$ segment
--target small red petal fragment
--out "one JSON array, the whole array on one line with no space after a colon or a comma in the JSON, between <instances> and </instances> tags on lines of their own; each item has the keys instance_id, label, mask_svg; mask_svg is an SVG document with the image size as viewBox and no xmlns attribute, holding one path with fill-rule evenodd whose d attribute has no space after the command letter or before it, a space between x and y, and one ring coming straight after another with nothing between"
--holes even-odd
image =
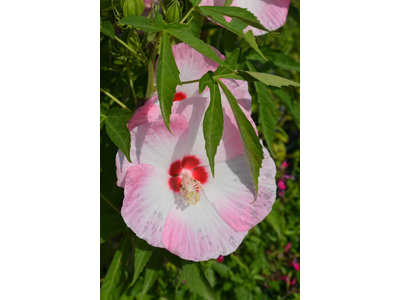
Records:
<instances>
[{"instance_id":1,"label":"small red petal fragment","mask_svg":"<svg viewBox=\"0 0 400 300\"><path fill-rule=\"evenodd\" d=\"M180 160L178 160L174 162L170 165L169 174L169 175L174 176L180 175L182 171L182 165Z\"/></svg>"},{"instance_id":2,"label":"small red petal fragment","mask_svg":"<svg viewBox=\"0 0 400 300\"><path fill-rule=\"evenodd\" d=\"M200 164L200 160L194 156L187 156L183 158L182 163L184 169L188 170L192 170Z\"/></svg>"},{"instance_id":3,"label":"small red petal fragment","mask_svg":"<svg viewBox=\"0 0 400 300\"><path fill-rule=\"evenodd\" d=\"M187 98L185 93L181 92L177 92L174 97L173 101L181 101Z\"/></svg>"},{"instance_id":4,"label":"small red petal fragment","mask_svg":"<svg viewBox=\"0 0 400 300\"><path fill-rule=\"evenodd\" d=\"M197 180L201 182L201 184L205 184L206 183L208 178L208 174L204 167L198 167L192 171L192 176Z\"/></svg>"},{"instance_id":5,"label":"small red petal fragment","mask_svg":"<svg viewBox=\"0 0 400 300\"><path fill-rule=\"evenodd\" d=\"M180 191L182 179L179 175L178 177L170 177L169 179L169 183L170 189L174 191L179 193Z\"/></svg>"}]
</instances>

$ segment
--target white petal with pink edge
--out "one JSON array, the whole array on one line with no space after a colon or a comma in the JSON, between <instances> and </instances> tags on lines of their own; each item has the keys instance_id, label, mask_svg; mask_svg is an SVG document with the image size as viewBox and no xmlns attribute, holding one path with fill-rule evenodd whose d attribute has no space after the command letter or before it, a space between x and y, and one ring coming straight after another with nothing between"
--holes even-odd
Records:
<instances>
[{"instance_id":1,"label":"white petal with pink edge","mask_svg":"<svg viewBox=\"0 0 400 300\"><path fill-rule=\"evenodd\" d=\"M208 165L208 159L205 150L205 143L203 131L203 122L204 114L209 104L209 99L202 97L197 97L178 102L174 102L172 109L172 114L183 114L188 121L189 133L185 153L187 155L195 154L200 159L203 165ZM224 130L222 139L215 158L216 162L225 161L244 152L239 133L232 111L227 100L222 99L224 114ZM135 114L129 122L129 126L133 126L142 122L152 122L162 118L159 106L153 103L148 103L139 110ZM248 112L242 109L248 118L251 118ZM122 151L119 154L122 159L123 157Z\"/></svg>"},{"instance_id":2,"label":"white petal with pink edge","mask_svg":"<svg viewBox=\"0 0 400 300\"><path fill-rule=\"evenodd\" d=\"M210 177L208 182L203 187L204 192L220 216L231 226L235 229L241 231L250 229L262 221L268 214L271 210L276 197L276 186L275 179L276 169L275 164L269 155L268 151L264 148L264 159L260 170L259 183L259 191L257 201L253 202L255 198L255 188L245 154L242 154L225 162L220 163L215 166L215 177Z\"/></svg>"},{"instance_id":3,"label":"white petal with pink edge","mask_svg":"<svg viewBox=\"0 0 400 300\"><path fill-rule=\"evenodd\" d=\"M118 180L117 183L120 187L124 187L124 182L125 176L129 168L137 164L150 164L165 172L167 172L172 161L184 156L188 131L187 132L188 125L186 119L183 115L171 115L170 120L170 128L173 133L172 135L166 127L163 120L158 120L151 123L144 124L135 128L131 132L131 144L130 155L132 163L128 161L121 151L118 152L116 157L117 175Z\"/></svg>"},{"instance_id":4,"label":"white petal with pink edge","mask_svg":"<svg viewBox=\"0 0 400 300\"><path fill-rule=\"evenodd\" d=\"M241 7L246 8L254 14L258 19L262 25L269 30L275 30L281 27L285 24L289 8L290 0L250 0L252 1L244 0L236 0L238 6ZM252 30L255 36L262 35L267 32L251 27L246 30Z\"/></svg>"},{"instance_id":5,"label":"white petal with pink edge","mask_svg":"<svg viewBox=\"0 0 400 300\"><path fill-rule=\"evenodd\" d=\"M133 166L128 170L125 181L126 183L124 191L125 195L121 212L123 218L128 227L132 229L138 237L145 240L151 245L157 247L164 247L162 240L164 225L167 217L175 202L174 196L167 183L170 176L166 173L162 172L152 165L143 164Z\"/></svg>"},{"instance_id":6,"label":"white petal with pink edge","mask_svg":"<svg viewBox=\"0 0 400 300\"><path fill-rule=\"evenodd\" d=\"M289 8L290 0L234 0L231 5L239 7L246 8L255 15L262 25L267 29L272 31L277 29L281 27L285 24ZM224 0L203 0L199 6L224 6L225 2ZM261 30L250 26L248 26L244 32L251 30L255 36L266 34L266 31Z\"/></svg>"},{"instance_id":7,"label":"white petal with pink edge","mask_svg":"<svg viewBox=\"0 0 400 300\"><path fill-rule=\"evenodd\" d=\"M176 201L173 208L169 214L165 223L163 238L163 243L166 249L182 258L193 261L200 261L212 259L216 259L219 255L227 255L235 251L238 247L247 233L247 231L236 231L221 218L202 192L200 201L194 205L190 205L183 201L182 197L176 197Z\"/></svg>"}]
</instances>

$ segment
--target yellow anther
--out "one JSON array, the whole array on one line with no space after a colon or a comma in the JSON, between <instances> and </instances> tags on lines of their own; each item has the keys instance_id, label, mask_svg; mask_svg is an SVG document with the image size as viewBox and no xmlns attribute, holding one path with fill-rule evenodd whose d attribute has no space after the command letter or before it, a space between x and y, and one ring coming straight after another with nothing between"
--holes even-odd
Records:
<instances>
[{"instance_id":1,"label":"yellow anther","mask_svg":"<svg viewBox=\"0 0 400 300\"><path fill-rule=\"evenodd\" d=\"M181 194L185 200L188 204L195 205L199 200L200 202L200 193L202 189L201 184L198 180L196 180L192 177L185 177L182 181L180 190Z\"/></svg>"}]
</instances>

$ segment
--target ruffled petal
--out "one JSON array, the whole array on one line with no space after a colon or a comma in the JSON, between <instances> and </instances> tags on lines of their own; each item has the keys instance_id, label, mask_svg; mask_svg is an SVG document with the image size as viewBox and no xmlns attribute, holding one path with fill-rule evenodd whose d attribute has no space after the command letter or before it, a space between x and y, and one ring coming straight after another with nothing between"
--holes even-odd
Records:
<instances>
[{"instance_id":1,"label":"ruffled petal","mask_svg":"<svg viewBox=\"0 0 400 300\"><path fill-rule=\"evenodd\" d=\"M240 244L248 231L237 232L221 218L202 192L200 201L194 205L187 204L180 195L176 196L176 200L173 208L170 212L165 223L163 238L163 243L166 249L184 259L194 261L200 261L214 259L221 255L227 255L235 251Z\"/></svg>"},{"instance_id":2,"label":"ruffled petal","mask_svg":"<svg viewBox=\"0 0 400 300\"><path fill-rule=\"evenodd\" d=\"M144 105L136 110L134 114L128 123L128 127L129 131L131 131L136 127L144 124L153 122L160 119L161 113L159 105L157 105L151 102L149 102Z\"/></svg>"},{"instance_id":3,"label":"ruffled petal","mask_svg":"<svg viewBox=\"0 0 400 300\"><path fill-rule=\"evenodd\" d=\"M167 173L161 172L156 167L145 164L132 166L127 173L125 181L126 183L124 191L125 196L121 212L122 216L128 227L132 229L138 237L145 240L151 245L157 247L164 247L162 239L164 224L169 213L173 207L175 199L173 193L169 188L168 181L170 177Z\"/></svg>"},{"instance_id":4,"label":"ruffled petal","mask_svg":"<svg viewBox=\"0 0 400 300\"><path fill-rule=\"evenodd\" d=\"M159 120L136 127L131 132L131 146L130 155L132 163L128 161L121 151L118 151L116 159L117 173L117 185L124 188L124 180L127 170L134 165L141 164L150 164L167 173L172 162L183 157L185 152L188 132L188 125L186 119L183 115L171 115L170 120L170 128L174 135L169 132L165 125L163 120Z\"/></svg>"},{"instance_id":5,"label":"ruffled petal","mask_svg":"<svg viewBox=\"0 0 400 300\"><path fill-rule=\"evenodd\" d=\"M219 64L217 63L195 50L195 49L184 43L180 43L172 46L172 51L178 68L180 72L180 78L181 82L190 81L200 79L203 75L209 71L215 71ZM182 85L177 87L177 91L185 94L187 98L195 97L199 96L198 89L199 85L197 81L196 83ZM218 51L214 47L213 49L218 55L222 59L224 59L223 55Z\"/></svg>"},{"instance_id":6,"label":"ruffled petal","mask_svg":"<svg viewBox=\"0 0 400 300\"><path fill-rule=\"evenodd\" d=\"M218 213L230 226L239 231L248 230L255 226L265 218L271 210L276 196L276 185L275 181L276 167L267 150L264 148L264 159L260 170L259 183L259 191L257 201L253 202L255 198L255 190L251 174L244 153L226 162L220 163L215 166L215 177L210 177L208 183L203 186L204 193L215 208Z\"/></svg>"},{"instance_id":7,"label":"ruffled petal","mask_svg":"<svg viewBox=\"0 0 400 300\"><path fill-rule=\"evenodd\" d=\"M290 0L250 0L252 1L244 0L236 0L238 6L241 7L246 8L256 16L262 25L269 30L275 30L281 27L285 24L289 8ZM252 30L254 35L256 36L265 34L266 32L249 26L245 31Z\"/></svg>"}]
</instances>

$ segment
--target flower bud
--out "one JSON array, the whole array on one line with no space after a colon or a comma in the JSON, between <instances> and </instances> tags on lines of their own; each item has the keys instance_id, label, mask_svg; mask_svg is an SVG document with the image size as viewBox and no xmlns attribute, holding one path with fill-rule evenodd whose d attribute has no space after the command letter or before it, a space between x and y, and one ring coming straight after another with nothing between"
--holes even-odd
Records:
<instances>
[{"instance_id":1,"label":"flower bud","mask_svg":"<svg viewBox=\"0 0 400 300\"><path fill-rule=\"evenodd\" d=\"M167 10L166 15L166 19L168 23L177 22L179 22L182 18L182 8L181 8L179 0L173 0L170 4Z\"/></svg>"},{"instance_id":2,"label":"flower bud","mask_svg":"<svg viewBox=\"0 0 400 300\"><path fill-rule=\"evenodd\" d=\"M142 0L122 0L121 3L122 8L123 10L123 14L125 17L132 16L140 16L143 12L145 8L144 1Z\"/></svg>"}]
</instances>

